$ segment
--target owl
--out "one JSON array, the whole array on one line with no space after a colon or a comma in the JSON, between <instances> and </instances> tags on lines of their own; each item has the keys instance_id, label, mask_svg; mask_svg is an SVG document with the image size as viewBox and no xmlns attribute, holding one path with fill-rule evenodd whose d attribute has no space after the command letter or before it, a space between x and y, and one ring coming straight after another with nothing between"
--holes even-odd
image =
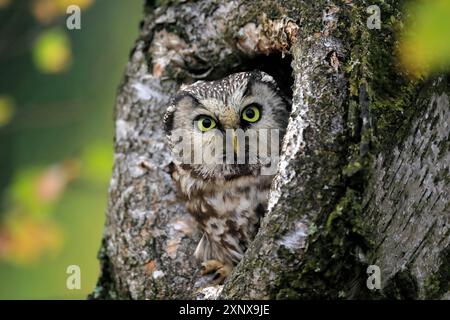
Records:
<instances>
[{"instance_id":1,"label":"owl","mask_svg":"<svg viewBox=\"0 0 450 320\"><path fill-rule=\"evenodd\" d=\"M287 124L290 107L290 103L271 76L261 71L234 73L220 80L212 81L199 81L181 88L172 98L164 117L164 126L173 157L173 168L172 177L179 193L185 201L188 212L194 217L203 234L193 255L201 262L201 274L210 274L214 283L222 283L235 265L240 261L258 229L260 221L266 211L270 186L275 172L263 170L274 164L267 161L273 158L262 155L257 151L264 150L271 154L279 154L281 143ZM195 160L206 154L211 155L215 161ZM256 140L249 141L249 132L256 136ZM279 139L267 138L268 131ZM192 150L200 150L200 154L191 155ZM258 133L264 133L267 137L263 138Z\"/></svg>"}]
</instances>

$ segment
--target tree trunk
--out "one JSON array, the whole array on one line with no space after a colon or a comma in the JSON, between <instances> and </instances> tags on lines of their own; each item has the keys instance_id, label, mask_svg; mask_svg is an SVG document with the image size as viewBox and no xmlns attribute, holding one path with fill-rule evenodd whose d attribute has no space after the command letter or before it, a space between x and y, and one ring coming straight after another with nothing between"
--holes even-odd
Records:
<instances>
[{"instance_id":1,"label":"tree trunk","mask_svg":"<svg viewBox=\"0 0 450 320\"><path fill-rule=\"evenodd\" d=\"M100 253L102 273L92 298L130 298L134 299L185 298L281 299L294 298L450 298L449 131L449 88L447 75L439 75L425 81L411 78L397 67L394 53L397 48L396 32L402 25L402 4L397 1L307 1L235 0L227 2L208 0L180 1L158 1L158 8L147 2L140 35L131 54L123 82L118 91L115 118L115 154L104 237ZM171 158L162 129L162 119L168 99L182 84L201 79L218 79L230 73L253 68L275 73L287 93L292 88L292 110L277 175L272 186L268 211L255 240L223 286L198 290L202 284L193 253L201 234L177 197L170 173ZM377 265L381 272L381 290L369 290L366 284L368 265ZM374 4L381 8L381 30L367 28L367 7Z\"/></svg>"}]
</instances>

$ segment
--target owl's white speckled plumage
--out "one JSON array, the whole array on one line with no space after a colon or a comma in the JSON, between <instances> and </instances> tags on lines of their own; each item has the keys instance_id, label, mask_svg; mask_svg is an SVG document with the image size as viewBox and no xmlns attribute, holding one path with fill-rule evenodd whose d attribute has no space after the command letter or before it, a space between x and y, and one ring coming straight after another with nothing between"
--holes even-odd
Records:
<instances>
[{"instance_id":1,"label":"owl's white speckled plumage","mask_svg":"<svg viewBox=\"0 0 450 320\"><path fill-rule=\"evenodd\" d=\"M188 164L175 161L173 178L181 195L185 197L187 209L195 218L203 232L203 236L195 252L195 256L202 261L213 260L228 266L236 265L241 259L250 242L256 234L260 220L266 210L269 189L273 176L261 174L262 163L244 164ZM225 130L250 129L278 129L282 138L287 124L289 105L283 97L273 78L263 71L237 73L216 81L199 81L191 85L183 86L173 99L167 110L164 122L170 145L173 149L175 141L171 140L174 130L183 130L194 133L199 130L195 124L199 117L207 117L218 125L212 129L202 133L203 151L213 148L213 140L225 134ZM250 106L257 106L259 119L251 123L243 120L243 112Z\"/></svg>"}]
</instances>

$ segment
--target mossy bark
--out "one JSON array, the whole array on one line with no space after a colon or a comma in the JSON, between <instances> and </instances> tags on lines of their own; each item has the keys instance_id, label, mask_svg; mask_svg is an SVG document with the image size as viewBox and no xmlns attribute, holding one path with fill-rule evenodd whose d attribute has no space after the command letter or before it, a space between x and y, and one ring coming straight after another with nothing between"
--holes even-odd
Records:
<instances>
[{"instance_id":1,"label":"mossy bark","mask_svg":"<svg viewBox=\"0 0 450 320\"><path fill-rule=\"evenodd\" d=\"M170 158L161 123L167 101L180 85L200 79L216 79L233 72L250 68L259 57L269 55L287 55L292 57L293 105L278 172L272 186L268 212L253 243L222 289L213 292L209 297L258 299L265 298L449 298L449 250L450 236L449 193L449 93L448 75L439 75L420 81L410 78L396 66L397 32L402 28L402 4L397 1L307 1L236 0L228 2L201 0L196 2L178 1L162 1L156 7L147 2L140 35L130 57L123 83L119 89L116 107L115 162L111 183L104 238L100 255L103 272L92 298L197 298L198 263L191 258L200 234L176 194L170 176ZM377 265L381 268L382 289L374 292L366 288L367 265ZM367 29L367 6L378 4L382 15L381 31Z\"/></svg>"}]
</instances>

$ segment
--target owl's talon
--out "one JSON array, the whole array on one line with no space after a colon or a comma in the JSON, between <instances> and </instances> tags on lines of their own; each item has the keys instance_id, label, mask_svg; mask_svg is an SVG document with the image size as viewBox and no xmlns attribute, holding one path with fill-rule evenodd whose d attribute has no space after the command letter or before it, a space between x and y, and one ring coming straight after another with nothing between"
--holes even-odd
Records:
<instances>
[{"instance_id":1,"label":"owl's talon","mask_svg":"<svg viewBox=\"0 0 450 320\"><path fill-rule=\"evenodd\" d=\"M201 274L204 275L209 274L214 272L214 277L213 275L212 282L215 284L222 284L232 269L232 266L221 262L216 260L209 260L207 261L202 263L201 266Z\"/></svg>"},{"instance_id":2,"label":"owl's talon","mask_svg":"<svg viewBox=\"0 0 450 320\"><path fill-rule=\"evenodd\" d=\"M207 260L201 264L201 271L202 275L205 275L214 272L224 266L225 265L217 260Z\"/></svg>"}]
</instances>

